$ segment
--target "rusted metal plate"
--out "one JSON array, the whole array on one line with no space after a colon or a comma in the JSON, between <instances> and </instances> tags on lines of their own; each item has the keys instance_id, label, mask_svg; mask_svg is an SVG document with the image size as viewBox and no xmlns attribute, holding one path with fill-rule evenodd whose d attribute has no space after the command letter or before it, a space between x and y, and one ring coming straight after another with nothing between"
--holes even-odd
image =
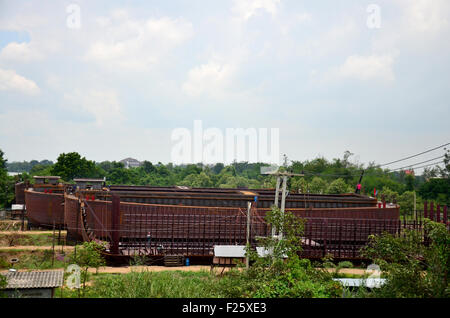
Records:
<instances>
[{"instance_id":1,"label":"rusted metal plate","mask_svg":"<svg viewBox=\"0 0 450 318\"><path fill-rule=\"evenodd\" d=\"M30 223L48 228L53 227L53 223L56 227L64 226L64 194L54 193L46 193L29 190L25 190L25 198L27 213L27 217Z\"/></svg>"}]
</instances>

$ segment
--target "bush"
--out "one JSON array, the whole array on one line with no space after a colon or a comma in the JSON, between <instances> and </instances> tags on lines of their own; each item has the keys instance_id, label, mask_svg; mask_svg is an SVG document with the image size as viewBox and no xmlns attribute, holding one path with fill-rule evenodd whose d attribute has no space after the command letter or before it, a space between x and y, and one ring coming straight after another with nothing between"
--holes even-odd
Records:
<instances>
[{"instance_id":1,"label":"bush","mask_svg":"<svg viewBox=\"0 0 450 318\"><path fill-rule=\"evenodd\" d=\"M400 237L395 237L390 234L386 234L379 236L371 236L370 241L362 253L375 261L386 275L386 284L379 289L375 290L366 296L398 298L405 297L450 297L450 290L448 278L450 263L450 235L445 225L427 220L425 221L425 231L430 241L424 244L422 234L416 230L405 230L405 234Z\"/></svg>"},{"instance_id":2,"label":"bush","mask_svg":"<svg viewBox=\"0 0 450 318\"><path fill-rule=\"evenodd\" d=\"M307 259L301 259L297 256L301 249L301 238L303 231L303 222L290 213L281 214L278 208L273 208L266 217L266 222L275 227L277 233L283 233L282 239L269 237L260 240L261 244L269 253L263 257L248 248L247 252L253 264L247 271L234 270L227 273L217 284L219 297L277 297L290 297L294 298L303 297L339 297L343 294L341 284L332 280L332 276L324 270L316 270Z\"/></svg>"}]
</instances>

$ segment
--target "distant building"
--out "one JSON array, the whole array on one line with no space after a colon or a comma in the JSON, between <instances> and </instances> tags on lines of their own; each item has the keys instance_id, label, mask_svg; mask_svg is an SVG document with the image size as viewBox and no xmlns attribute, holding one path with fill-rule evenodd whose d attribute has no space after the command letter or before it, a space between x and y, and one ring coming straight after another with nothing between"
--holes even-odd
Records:
<instances>
[{"instance_id":1,"label":"distant building","mask_svg":"<svg viewBox=\"0 0 450 318\"><path fill-rule=\"evenodd\" d=\"M412 170L405 170L405 174L408 175L413 175L414 177L414 170L410 169Z\"/></svg>"},{"instance_id":2,"label":"distant building","mask_svg":"<svg viewBox=\"0 0 450 318\"><path fill-rule=\"evenodd\" d=\"M133 158L127 158L120 161L120 162L124 164L124 167L128 169L129 168L136 168L141 166L141 162Z\"/></svg>"}]
</instances>

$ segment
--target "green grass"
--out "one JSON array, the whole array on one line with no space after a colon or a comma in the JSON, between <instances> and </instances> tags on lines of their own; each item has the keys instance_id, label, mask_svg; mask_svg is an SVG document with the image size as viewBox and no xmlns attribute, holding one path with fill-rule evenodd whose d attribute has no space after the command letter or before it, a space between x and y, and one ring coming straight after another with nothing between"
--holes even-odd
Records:
<instances>
[{"instance_id":1,"label":"green grass","mask_svg":"<svg viewBox=\"0 0 450 318\"><path fill-rule=\"evenodd\" d=\"M64 268L66 265L66 263L56 258L52 262L53 255L51 250L44 250L28 251L22 250L15 249L11 250L5 251L0 251L0 269L4 270L9 268L22 269L28 269L32 270L58 268ZM10 259L15 258L19 259L19 262L15 263L11 266ZM59 253L59 251L55 251L55 253Z\"/></svg>"},{"instance_id":2,"label":"green grass","mask_svg":"<svg viewBox=\"0 0 450 318\"><path fill-rule=\"evenodd\" d=\"M189 272L177 271L149 272L146 271L142 272L133 272L125 274L103 274L91 275L93 285L85 288L84 292L81 292L81 297L90 298L192 298L219 297L214 288L215 283L219 278L207 272ZM63 298L77 298L79 294L78 290L70 290L66 288L63 291ZM61 298L61 290L58 290L55 295Z\"/></svg>"},{"instance_id":3,"label":"green grass","mask_svg":"<svg viewBox=\"0 0 450 318\"><path fill-rule=\"evenodd\" d=\"M61 244L70 245L74 245L74 242L65 242L65 235L61 234L60 240L58 244L58 232L55 232L55 238L52 233L28 234L17 233L9 234L2 234L0 230L0 246L52 246L53 242L55 245L63 245Z\"/></svg>"}]
</instances>

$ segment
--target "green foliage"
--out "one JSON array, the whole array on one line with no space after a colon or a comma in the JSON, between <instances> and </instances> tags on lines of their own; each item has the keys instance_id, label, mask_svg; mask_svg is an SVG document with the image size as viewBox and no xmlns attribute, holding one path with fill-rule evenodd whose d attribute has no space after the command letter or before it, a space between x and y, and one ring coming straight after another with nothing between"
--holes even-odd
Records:
<instances>
[{"instance_id":1,"label":"green foliage","mask_svg":"<svg viewBox=\"0 0 450 318\"><path fill-rule=\"evenodd\" d=\"M75 263L83 269L82 272L83 289L83 293L85 292L87 277L88 279L88 271L89 267L96 268L97 272L99 267L105 265L105 261L102 256L101 252L105 247L101 244L94 241L88 242L83 242L82 249L78 250L76 254L72 254L70 258L71 259L71 263Z\"/></svg>"},{"instance_id":2,"label":"green foliage","mask_svg":"<svg viewBox=\"0 0 450 318\"><path fill-rule=\"evenodd\" d=\"M330 183L326 190L326 193L329 194L337 194L348 193L349 188L348 186L342 178L338 178Z\"/></svg>"},{"instance_id":3,"label":"green foliage","mask_svg":"<svg viewBox=\"0 0 450 318\"><path fill-rule=\"evenodd\" d=\"M341 297L342 290L339 283L332 281L331 275L325 271L315 269L307 259L299 259L298 255L301 250L301 236L303 232L303 221L290 213L282 214L278 208L273 207L266 217L266 222L275 228L275 233L283 233L283 236L260 238L259 243L266 251L265 255L260 256L248 247L247 252L252 262L249 270L243 271L233 270L226 274L217 284L221 297L277 297Z\"/></svg>"},{"instance_id":4,"label":"green foliage","mask_svg":"<svg viewBox=\"0 0 450 318\"><path fill-rule=\"evenodd\" d=\"M144 160L141 167L125 169L123 163L112 161L106 161L98 163L83 158L76 152L61 154L55 164L48 160L14 163L18 170L27 170L32 175L60 175L65 181L69 181L76 177L99 178L106 177L107 184L166 186L181 185L191 187L250 188L275 188L276 178L268 175L261 175L260 169L268 164L260 163L236 162L226 166L220 162L214 165L192 164L175 166L171 164L153 163ZM294 177L289 180L290 191L304 193L327 193L332 194L353 192L358 181L360 173L364 169L365 173L362 182L362 194L373 195L374 188L379 190L384 189L384 194L388 196L388 201L397 200L410 205L411 200L405 196L403 199L398 197L408 190L419 189L417 193L425 199L450 204L450 192L449 179L431 179L427 181L421 176L406 175L403 171L393 173L381 169L371 162L365 169L361 164L351 162L352 152L346 151L342 158L335 158L330 161L322 157L304 161L288 161L285 156L285 165L279 169L300 173L307 172L305 177ZM7 177L0 168L0 189L7 189L7 196L0 190L0 205L7 200L10 205L14 191L13 179ZM9 164L1 156L0 165L14 167ZM435 175L445 176L445 171L436 171ZM448 161L450 162L450 152L447 152ZM323 176L313 176L317 173Z\"/></svg>"},{"instance_id":5,"label":"green foliage","mask_svg":"<svg viewBox=\"0 0 450 318\"><path fill-rule=\"evenodd\" d=\"M201 172L200 174L190 174L183 179L184 180L179 183L179 185L199 188L204 187L212 187L213 183L211 179L205 172Z\"/></svg>"},{"instance_id":6,"label":"green foliage","mask_svg":"<svg viewBox=\"0 0 450 318\"><path fill-rule=\"evenodd\" d=\"M328 187L328 185L326 181L319 177L314 177L310 183L309 182L309 187L310 193L324 194L326 191Z\"/></svg>"},{"instance_id":7,"label":"green foliage","mask_svg":"<svg viewBox=\"0 0 450 318\"><path fill-rule=\"evenodd\" d=\"M291 180L291 185L290 189L296 193L309 193L309 187L308 183L306 179L302 177L293 177Z\"/></svg>"},{"instance_id":8,"label":"green foliage","mask_svg":"<svg viewBox=\"0 0 450 318\"><path fill-rule=\"evenodd\" d=\"M5 276L4 275L0 275L0 289L4 289L7 285L7 280Z\"/></svg>"},{"instance_id":9,"label":"green foliage","mask_svg":"<svg viewBox=\"0 0 450 318\"><path fill-rule=\"evenodd\" d=\"M32 160L29 162L24 161L22 162L16 162L6 163L7 170L13 172L25 172L30 173L30 172L34 167L38 165L42 167L46 166L50 166L53 165L53 162L48 160L36 161L38 160Z\"/></svg>"},{"instance_id":10,"label":"green foliage","mask_svg":"<svg viewBox=\"0 0 450 318\"><path fill-rule=\"evenodd\" d=\"M366 296L398 298L405 297L450 297L450 288L448 278L450 266L450 234L444 224L434 222L427 220L425 223L425 231L430 240L429 244L423 244L422 235L419 231L413 230L405 230L404 236L396 237L390 234L386 234L379 236L371 236L369 244L363 249L363 254L371 259L380 266L382 270L386 275L387 283L380 288L375 290Z\"/></svg>"},{"instance_id":11,"label":"green foliage","mask_svg":"<svg viewBox=\"0 0 450 318\"><path fill-rule=\"evenodd\" d=\"M101 254L101 251L104 250L104 246L94 241L89 242L83 242L82 248L77 251L76 256L74 253L71 258L71 262L76 264L83 268L93 267L97 269L105 264L105 262Z\"/></svg>"},{"instance_id":12,"label":"green foliage","mask_svg":"<svg viewBox=\"0 0 450 318\"><path fill-rule=\"evenodd\" d=\"M4 207L9 206L14 198L14 178L8 176L6 168L7 160L3 157L4 155L3 151L0 148L0 207Z\"/></svg>"},{"instance_id":13,"label":"green foliage","mask_svg":"<svg viewBox=\"0 0 450 318\"><path fill-rule=\"evenodd\" d=\"M381 199L389 203L394 203L398 202L398 196L399 196L398 192L392 190L388 187L383 187L383 188L380 195Z\"/></svg>"},{"instance_id":14,"label":"green foliage","mask_svg":"<svg viewBox=\"0 0 450 318\"><path fill-rule=\"evenodd\" d=\"M93 286L88 289L85 295L87 297L116 298L194 298L217 297L215 285L216 278L208 272L183 272L179 271L173 272L134 272L118 275L108 275L100 276L96 278Z\"/></svg>"},{"instance_id":15,"label":"green foliage","mask_svg":"<svg viewBox=\"0 0 450 318\"><path fill-rule=\"evenodd\" d=\"M60 154L58 158L56 163L52 166L51 171L51 175L59 175L63 180L68 181L72 180L78 177L101 177L105 174L99 167L95 165L95 162L87 160L86 158L82 157L76 152L66 153Z\"/></svg>"},{"instance_id":16,"label":"green foliage","mask_svg":"<svg viewBox=\"0 0 450 318\"><path fill-rule=\"evenodd\" d=\"M431 179L425 183L420 187L418 192L423 199L437 201L437 203L450 205L450 178L440 178L438 179Z\"/></svg>"}]
</instances>

